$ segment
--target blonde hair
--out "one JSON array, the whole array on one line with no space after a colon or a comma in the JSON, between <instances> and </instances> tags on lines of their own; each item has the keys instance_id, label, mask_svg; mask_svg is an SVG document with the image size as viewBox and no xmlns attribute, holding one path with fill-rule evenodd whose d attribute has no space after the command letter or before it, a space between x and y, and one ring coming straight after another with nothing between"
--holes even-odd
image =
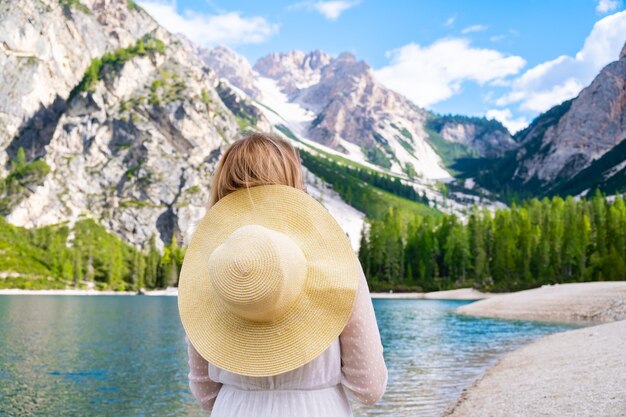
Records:
<instances>
[{"instance_id":1,"label":"blonde hair","mask_svg":"<svg viewBox=\"0 0 626 417\"><path fill-rule=\"evenodd\" d=\"M291 186L305 191L302 169L298 152L288 141L274 135L259 133L252 133L243 138L232 143L222 156L215 172L212 183L210 205L214 204L222 198L232 192L244 188L249 188L261 185L281 184Z\"/></svg>"}]
</instances>

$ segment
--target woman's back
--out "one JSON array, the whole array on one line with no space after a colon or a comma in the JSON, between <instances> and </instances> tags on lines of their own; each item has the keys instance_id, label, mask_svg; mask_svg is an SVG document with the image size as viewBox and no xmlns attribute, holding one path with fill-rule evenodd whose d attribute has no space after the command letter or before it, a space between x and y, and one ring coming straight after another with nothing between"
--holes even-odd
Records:
<instances>
[{"instance_id":1,"label":"woman's back","mask_svg":"<svg viewBox=\"0 0 626 417\"><path fill-rule=\"evenodd\" d=\"M340 417L351 416L350 406L341 384L341 357L339 340L337 338L327 350L314 360L294 370L274 376L264 377L248 377L229 372L209 364L209 379L223 384L213 410L212 416L217 417L253 416L266 417L304 417L315 416Z\"/></svg>"},{"instance_id":2,"label":"woman's back","mask_svg":"<svg viewBox=\"0 0 626 417\"><path fill-rule=\"evenodd\" d=\"M300 367L288 372L268 377L250 377L230 372L208 363L189 344L190 386L193 394L204 408L213 410L212 417L284 417L344 417L353 415L347 397L364 404L374 404L383 396L387 382L387 371L383 356L383 349L365 276L359 264L359 285L354 307L348 323L342 332L321 355Z\"/></svg>"}]
</instances>

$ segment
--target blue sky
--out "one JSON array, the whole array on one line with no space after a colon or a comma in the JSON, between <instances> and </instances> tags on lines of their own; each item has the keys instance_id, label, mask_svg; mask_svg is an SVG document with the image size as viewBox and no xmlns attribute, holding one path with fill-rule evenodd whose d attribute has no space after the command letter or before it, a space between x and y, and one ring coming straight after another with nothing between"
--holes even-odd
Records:
<instances>
[{"instance_id":1,"label":"blue sky","mask_svg":"<svg viewBox=\"0 0 626 417\"><path fill-rule=\"evenodd\" d=\"M440 113L454 113L498 118L513 130L520 129L539 113L564 100L574 96L593 79L602 66L616 59L626 39L626 14L622 0L598 0L416 1L348 0L320 1L297 1L144 0L139 3L169 30L183 33L195 42L208 47L223 43L242 54L253 64L259 58L271 52L320 49L333 54L349 51L370 64L377 78L387 86L403 93L417 104Z\"/></svg>"}]
</instances>

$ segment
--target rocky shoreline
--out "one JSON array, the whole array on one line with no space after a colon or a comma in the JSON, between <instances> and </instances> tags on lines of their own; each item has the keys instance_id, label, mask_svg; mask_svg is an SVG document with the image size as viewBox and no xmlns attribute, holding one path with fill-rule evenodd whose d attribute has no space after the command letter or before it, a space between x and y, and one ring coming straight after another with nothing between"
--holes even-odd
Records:
<instances>
[{"instance_id":1,"label":"rocky shoreline","mask_svg":"<svg viewBox=\"0 0 626 417\"><path fill-rule=\"evenodd\" d=\"M557 417L566 416L589 417L595 416L612 417L623 417L626 412L626 357L623 346L626 339L626 320L550 335L506 355L469 388L465 390L457 402L445 413L445 417L498 417L531 416Z\"/></svg>"},{"instance_id":2,"label":"rocky shoreline","mask_svg":"<svg viewBox=\"0 0 626 417\"><path fill-rule=\"evenodd\" d=\"M626 358L624 347L626 336L626 282L592 282L549 286L495 297L460 307L457 312L461 314L497 318L579 323L590 327L555 334L541 339L506 355L461 395L457 402L443 415L451 417L567 416L589 417L594 416L617 417L626 415Z\"/></svg>"},{"instance_id":3,"label":"rocky shoreline","mask_svg":"<svg viewBox=\"0 0 626 417\"><path fill-rule=\"evenodd\" d=\"M110 295L146 295L150 296L163 295L177 295L177 288L169 287L165 289L156 290L124 291L103 290L87 289L61 289L39 290L11 289L0 289L0 295L76 295L87 296Z\"/></svg>"},{"instance_id":4,"label":"rocky shoreline","mask_svg":"<svg viewBox=\"0 0 626 417\"><path fill-rule=\"evenodd\" d=\"M65 289L43 290L7 289L0 289L0 295L137 295L160 296L177 296L177 288L173 287L169 287L165 289L152 290L128 291L97 290L93 289ZM371 297L377 299L429 299L452 300L479 300L489 298L495 294L482 293L473 289L467 288L447 291L441 291L426 293L411 292L407 293L386 293L372 292Z\"/></svg>"}]
</instances>

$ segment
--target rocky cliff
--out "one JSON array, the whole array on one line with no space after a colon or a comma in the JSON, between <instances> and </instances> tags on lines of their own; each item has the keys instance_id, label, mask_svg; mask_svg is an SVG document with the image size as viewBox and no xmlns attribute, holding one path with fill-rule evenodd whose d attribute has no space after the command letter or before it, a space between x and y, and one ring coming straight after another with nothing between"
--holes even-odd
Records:
<instances>
[{"instance_id":1,"label":"rocky cliff","mask_svg":"<svg viewBox=\"0 0 626 417\"><path fill-rule=\"evenodd\" d=\"M352 159L370 163L398 174L429 179L446 179L450 177L437 154L425 140L427 135L424 129L427 113L411 103L404 97L386 88L376 81L368 64L355 58L352 54L344 53L334 58L318 50L307 54L297 51L280 54L272 54L259 60L254 67L260 76L261 101L269 107L285 109L281 114L288 123L290 128L301 136L337 150ZM276 99L282 93L282 101ZM274 85L280 92L273 91Z\"/></svg>"},{"instance_id":2,"label":"rocky cliff","mask_svg":"<svg viewBox=\"0 0 626 417\"><path fill-rule=\"evenodd\" d=\"M0 148L5 149L16 134L30 124L44 128L65 105L65 101L71 90L82 78L85 70L92 60L116 49L134 43L140 37L156 28L156 23L132 2L120 1L89 0L70 2L60 2L53 0L19 0L0 3L0 117ZM7 155L0 151L0 173L5 172Z\"/></svg>"},{"instance_id":3,"label":"rocky cliff","mask_svg":"<svg viewBox=\"0 0 626 417\"><path fill-rule=\"evenodd\" d=\"M611 177L623 177L626 157L620 146L626 137L626 65L625 46L618 60L606 66L587 88L582 90L577 97L553 108L540 116L526 129L516 135L517 141L521 143L520 149L506 159L504 164L509 165L508 172L499 170L500 163L494 168L503 174L499 186L539 193L580 193L596 187L603 189L608 181L613 184L605 190L612 192L623 190L626 183L618 184Z\"/></svg>"},{"instance_id":4,"label":"rocky cliff","mask_svg":"<svg viewBox=\"0 0 626 417\"><path fill-rule=\"evenodd\" d=\"M262 58L255 64L254 69L263 76L276 80L281 89L288 95L296 93L300 90L311 86L319 82L322 68L330 63L332 58L324 52L317 50L308 53L297 51L292 51L284 53L273 53Z\"/></svg>"},{"instance_id":5,"label":"rocky cliff","mask_svg":"<svg viewBox=\"0 0 626 417\"><path fill-rule=\"evenodd\" d=\"M180 241L187 242L193 229L191 225L203 215L207 201L211 170L220 153L220 147L235 137L239 131L235 117L224 104L216 91L219 81L182 43L161 29L157 29L129 48L118 50L110 56L95 62L97 78L77 85L50 130L49 141L45 146L22 135L14 139L13 147L24 147L28 153L37 153L50 168L50 172L39 187L12 209L7 217L12 223L29 227L75 220L83 216L93 217L129 242L142 245L156 232L158 240L168 243L174 235ZM84 74L89 78L91 69Z\"/></svg>"},{"instance_id":6,"label":"rocky cliff","mask_svg":"<svg viewBox=\"0 0 626 417\"><path fill-rule=\"evenodd\" d=\"M434 133L440 135L442 139L452 144L458 144L466 147L481 157L493 158L502 156L507 152L515 149L518 145L506 128L499 122L495 120L488 120L483 118L460 116L442 116L434 115L427 121L427 127Z\"/></svg>"},{"instance_id":7,"label":"rocky cliff","mask_svg":"<svg viewBox=\"0 0 626 417\"><path fill-rule=\"evenodd\" d=\"M226 79L234 86L238 88L252 98L259 98L260 92L256 85L257 77L248 61L242 56L236 53L232 50L223 46L219 46L211 49L199 48L197 50L199 56L209 68L213 69L220 77Z\"/></svg>"}]
</instances>

